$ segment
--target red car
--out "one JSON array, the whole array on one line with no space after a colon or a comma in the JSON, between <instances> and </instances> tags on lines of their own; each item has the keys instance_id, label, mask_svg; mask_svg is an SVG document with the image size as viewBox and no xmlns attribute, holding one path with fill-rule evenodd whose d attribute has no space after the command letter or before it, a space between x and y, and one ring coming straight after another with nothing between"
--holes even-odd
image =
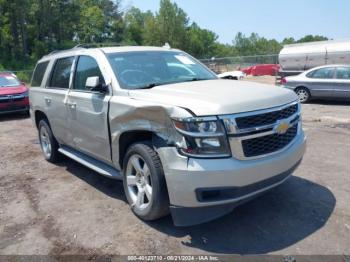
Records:
<instances>
[{"instance_id":1,"label":"red car","mask_svg":"<svg viewBox=\"0 0 350 262\"><path fill-rule=\"evenodd\" d=\"M261 64L253 66L243 69L242 71L248 75L258 76L267 75L275 76L278 72L280 68L280 65L276 64Z\"/></svg>"},{"instance_id":2,"label":"red car","mask_svg":"<svg viewBox=\"0 0 350 262\"><path fill-rule=\"evenodd\" d=\"M8 73L0 73L0 114L8 113L13 112L20 112L29 113L29 106L28 89L25 84L20 82L14 74Z\"/></svg>"}]
</instances>

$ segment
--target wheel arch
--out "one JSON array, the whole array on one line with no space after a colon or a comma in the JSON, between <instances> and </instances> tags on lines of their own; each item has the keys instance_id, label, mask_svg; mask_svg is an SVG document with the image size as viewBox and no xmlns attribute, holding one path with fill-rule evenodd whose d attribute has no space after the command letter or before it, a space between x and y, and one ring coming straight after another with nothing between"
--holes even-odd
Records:
<instances>
[{"instance_id":1,"label":"wheel arch","mask_svg":"<svg viewBox=\"0 0 350 262\"><path fill-rule=\"evenodd\" d=\"M38 129L39 126L39 122L44 119L46 120L50 127L50 124L47 116L44 112L40 110L36 110L34 114L34 116L35 124Z\"/></svg>"},{"instance_id":2,"label":"wheel arch","mask_svg":"<svg viewBox=\"0 0 350 262\"><path fill-rule=\"evenodd\" d=\"M303 88L304 89L308 90L310 93L310 90L307 86L303 85L297 85L295 88L295 90Z\"/></svg>"},{"instance_id":3,"label":"wheel arch","mask_svg":"<svg viewBox=\"0 0 350 262\"><path fill-rule=\"evenodd\" d=\"M119 138L119 155L118 160L121 170L123 167L123 160L128 148L133 144L138 142L147 141L151 142L153 147L157 148L168 145L167 144L167 142L153 131L147 130L132 130L130 131L126 131L121 134Z\"/></svg>"}]
</instances>

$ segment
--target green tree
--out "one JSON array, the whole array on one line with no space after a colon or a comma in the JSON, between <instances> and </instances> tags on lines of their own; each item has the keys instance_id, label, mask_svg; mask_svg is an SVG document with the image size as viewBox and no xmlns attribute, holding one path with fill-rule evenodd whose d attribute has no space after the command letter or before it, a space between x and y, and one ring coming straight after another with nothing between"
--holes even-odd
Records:
<instances>
[{"instance_id":1,"label":"green tree","mask_svg":"<svg viewBox=\"0 0 350 262\"><path fill-rule=\"evenodd\" d=\"M154 17L151 11L146 12L142 12L139 8L132 7L130 10L125 13L123 24L124 24L123 37L123 42L130 44L141 45L145 44L146 40L145 41L147 27L152 27L151 23L150 25L151 20L154 24ZM151 38L153 35L152 30L147 31Z\"/></svg>"},{"instance_id":2,"label":"green tree","mask_svg":"<svg viewBox=\"0 0 350 262\"><path fill-rule=\"evenodd\" d=\"M219 37L213 32L205 29L201 29L196 23L194 23L187 29L186 45L184 48L187 52L191 53L193 56L201 58L210 57L211 57L215 55L217 39Z\"/></svg>"},{"instance_id":3,"label":"green tree","mask_svg":"<svg viewBox=\"0 0 350 262\"><path fill-rule=\"evenodd\" d=\"M297 43L312 42L320 41L324 41L328 40L328 38L320 35L307 35L297 41Z\"/></svg>"},{"instance_id":4,"label":"green tree","mask_svg":"<svg viewBox=\"0 0 350 262\"><path fill-rule=\"evenodd\" d=\"M186 41L187 29L189 20L186 13L182 9L178 7L176 3L173 3L169 0L161 0L159 12L156 16L156 26L157 28L155 32L158 35L154 35L154 36L159 46L167 42L173 47L184 49L186 48Z\"/></svg>"},{"instance_id":5,"label":"green tree","mask_svg":"<svg viewBox=\"0 0 350 262\"><path fill-rule=\"evenodd\" d=\"M134 7L129 10L124 14L121 10L121 0L0 0L0 65L5 69L32 69L37 59L53 50L70 48L79 43L100 42L121 42L136 45L150 45L161 46L168 42L171 46L188 52L198 58L202 58L275 54L279 52L283 45L287 44L325 40L329 38L318 35L308 35L298 40L291 38L286 38L280 43L274 39L268 39L260 36L255 32L246 37L242 32L236 35L232 44L223 44L218 41L218 36L213 32L201 27L194 22L190 23L190 19L184 11L177 4L170 0L160 0L159 11L154 13L150 11L144 12Z\"/></svg>"}]
</instances>

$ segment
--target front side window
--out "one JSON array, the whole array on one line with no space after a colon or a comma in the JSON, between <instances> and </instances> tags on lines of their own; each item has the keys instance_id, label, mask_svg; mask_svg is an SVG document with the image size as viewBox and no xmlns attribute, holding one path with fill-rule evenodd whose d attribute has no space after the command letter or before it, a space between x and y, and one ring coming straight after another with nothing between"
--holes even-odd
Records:
<instances>
[{"instance_id":1,"label":"front side window","mask_svg":"<svg viewBox=\"0 0 350 262\"><path fill-rule=\"evenodd\" d=\"M45 62L38 63L33 74L31 85L31 86L36 87L42 86L41 85L42 81L47 67L49 62L47 61Z\"/></svg>"},{"instance_id":2,"label":"front side window","mask_svg":"<svg viewBox=\"0 0 350 262\"><path fill-rule=\"evenodd\" d=\"M339 79L345 79L350 80L350 67L338 67L336 73L336 78Z\"/></svg>"},{"instance_id":3,"label":"front side window","mask_svg":"<svg viewBox=\"0 0 350 262\"><path fill-rule=\"evenodd\" d=\"M11 75L1 75L0 78L0 88L3 87L13 87L20 86L20 83L17 78Z\"/></svg>"},{"instance_id":4,"label":"front side window","mask_svg":"<svg viewBox=\"0 0 350 262\"><path fill-rule=\"evenodd\" d=\"M326 67L328 68L323 68L315 70L311 72L306 76L310 78L325 79L332 79L334 75L335 68L331 67Z\"/></svg>"},{"instance_id":5,"label":"front side window","mask_svg":"<svg viewBox=\"0 0 350 262\"><path fill-rule=\"evenodd\" d=\"M51 80L49 86L52 88L63 88L68 89L69 87L69 82L71 69L74 59L74 57L68 57L66 58L62 58L57 60L54 67L51 77Z\"/></svg>"},{"instance_id":6,"label":"front side window","mask_svg":"<svg viewBox=\"0 0 350 262\"><path fill-rule=\"evenodd\" d=\"M80 56L78 60L78 61L74 78L74 81L73 88L77 90L87 90L86 87L86 81L88 77L93 77L98 76L100 80L100 83L104 84L104 80L101 72L97 63L95 59L89 56Z\"/></svg>"},{"instance_id":7,"label":"front side window","mask_svg":"<svg viewBox=\"0 0 350 262\"><path fill-rule=\"evenodd\" d=\"M150 88L154 86L190 81L205 80L217 79L216 75L204 66L189 56L182 52L166 51L142 51L140 52L116 53L111 53L107 55L109 61L112 67L114 72L118 79L121 87L125 89L135 89Z\"/></svg>"}]
</instances>

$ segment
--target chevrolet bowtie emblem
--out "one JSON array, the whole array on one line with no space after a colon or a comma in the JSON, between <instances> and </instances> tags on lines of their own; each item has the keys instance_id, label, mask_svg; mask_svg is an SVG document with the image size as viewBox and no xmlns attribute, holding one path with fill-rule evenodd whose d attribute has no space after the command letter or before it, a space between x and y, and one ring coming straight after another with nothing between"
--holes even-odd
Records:
<instances>
[{"instance_id":1,"label":"chevrolet bowtie emblem","mask_svg":"<svg viewBox=\"0 0 350 262\"><path fill-rule=\"evenodd\" d=\"M290 127L289 123L284 122L280 122L275 128L276 133L281 134L285 134L289 128Z\"/></svg>"}]
</instances>

